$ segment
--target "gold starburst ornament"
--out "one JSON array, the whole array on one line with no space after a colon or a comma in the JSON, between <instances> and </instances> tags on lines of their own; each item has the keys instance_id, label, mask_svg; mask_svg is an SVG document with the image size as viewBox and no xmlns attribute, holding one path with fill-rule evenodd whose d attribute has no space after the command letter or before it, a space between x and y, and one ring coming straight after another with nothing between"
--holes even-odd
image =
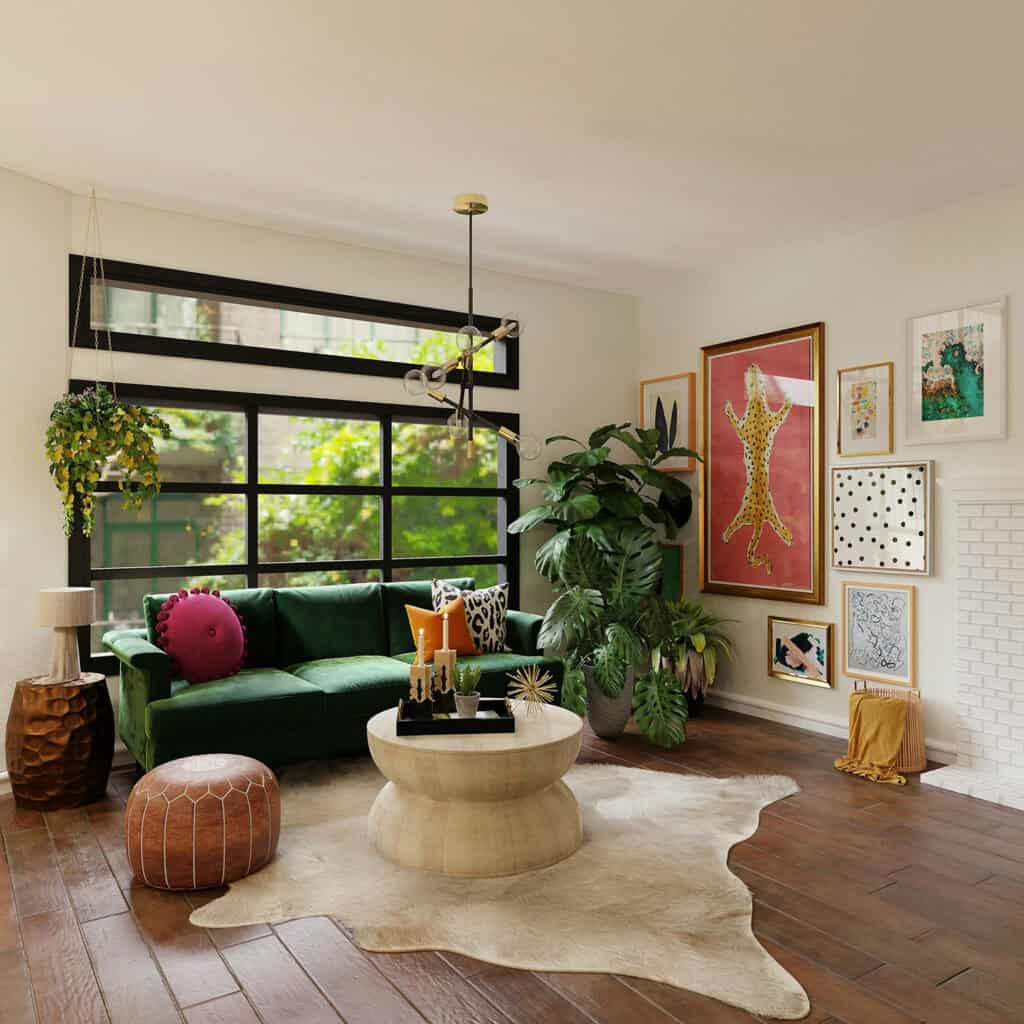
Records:
<instances>
[{"instance_id":1,"label":"gold starburst ornament","mask_svg":"<svg viewBox=\"0 0 1024 1024\"><path fill-rule=\"evenodd\" d=\"M508 691L511 698L526 702L528 715L535 710L542 710L544 705L553 702L555 697L555 685L549 671L542 671L537 665L530 665L509 674L510 681Z\"/></svg>"}]
</instances>

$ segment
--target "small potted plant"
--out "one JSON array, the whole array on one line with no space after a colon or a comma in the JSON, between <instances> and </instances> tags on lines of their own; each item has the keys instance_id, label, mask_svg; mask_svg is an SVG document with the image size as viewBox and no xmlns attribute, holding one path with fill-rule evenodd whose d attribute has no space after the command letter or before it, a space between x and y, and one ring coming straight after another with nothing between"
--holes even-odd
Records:
<instances>
[{"instance_id":1,"label":"small potted plant","mask_svg":"<svg viewBox=\"0 0 1024 1024\"><path fill-rule=\"evenodd\" d=\"M481 675L480 667L469 665L457 666L454 671L454 677L455 699L458 717L463 718L476 718L480 697L478 687Z\"/></svg>"},{"instance_id":2,"label":"small potted plant","mask_svg":"<svg viewBox=\"0 0 1024 1024\"><path fill-rule=\"evenodd\" d=\"M677 678L688 701L690 717L701 714L706 693L714 683L720 658L733 658L733 641L724 628L725 624L733 621L716 616L707 611L699 601L683 599L669 604L671 619L671 637L661 648L662 662Z\"/></svg>"}]
</instances>

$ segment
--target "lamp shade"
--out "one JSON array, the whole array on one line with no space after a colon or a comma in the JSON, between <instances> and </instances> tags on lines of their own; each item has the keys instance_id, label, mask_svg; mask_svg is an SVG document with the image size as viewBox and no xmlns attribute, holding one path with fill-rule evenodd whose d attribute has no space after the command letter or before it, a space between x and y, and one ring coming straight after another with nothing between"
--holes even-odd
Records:
<instances>
[{"instance_id":1,"label":"lamp shade","mask_svg":"<svg viewBox=\"0 0 1024 1024\"><path fill-rule=\"evenodd\" d=\"M40 626L66 628L92 624L95 618L95 591L90 587L44 588L37 593L37 621Z\"/></svg>"}]
</instances>

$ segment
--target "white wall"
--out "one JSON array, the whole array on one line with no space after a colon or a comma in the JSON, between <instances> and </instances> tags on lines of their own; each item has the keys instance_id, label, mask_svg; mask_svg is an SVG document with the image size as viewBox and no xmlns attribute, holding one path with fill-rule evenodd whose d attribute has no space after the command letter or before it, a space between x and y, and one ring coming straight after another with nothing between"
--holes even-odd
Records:
<instances>
[{"instance_id":1,"label":"white wall","mask_svg":"<svg viewBox=\"0 0 1024 1024\"><path fill-rule=\"evenodd\" d=\"M45 631L32 629L26 597L39 586L63 584L66 574L59 499L48 478L41 444L47 415L65 380L67 252L83 247L88 200L0 171L0 225L4 237L5 268L0 277L0 303L6 328L4 385L9 391L4 405L5 479L19 481L18 491L3 502L8 550L2 586L7 609L0 675L0 728L6 719L11 679L46 670L48 641ZM483 314L514 314L521 319L520 390L480 389L478 407L520 412L523 431L538 434L587 432L600 422L629 416L632 404L634 302L631 298L477 269L476 305ZM247 226L101 200L100 215L105 257L268 282L458 309L465 303L465 266L415 258ZM115 353L116 377L120 381L402 403L409 402L399 381L338 374ZM546 585L532 571L535 540L527 538L522 551L522 607L540 611L547 605ZM73 377L109 376L109 359L78 349L73 355ZM451 231L463 230L453 214Z\"/></svg>"},{"instance_id":2,"label":"white wall","mask_svg":"<svg viewBox=\"0 0 1024 1024\"><path fill-rule=\"evenodd\" d=\"M818 320L825 321L826 441L827 462L833 461L835 370L852 365L891 360L896 362L896 451L894 457L932 458L936 464L935 575L907 580L919 587L919 683L925 702L926 732L936 753L949 754L955 737L955 600L956 550L950 481L960 476L1022 467L1024 440L1013 397L1024 391L1024 361L1017 355L1024 336L1017 312L1024 297L1024 187L964 201L844 239L762 253L711 271L697 273L640 297L638 304L638 334L648 349L634 370L637 378L699 369L701 346ZM1009 295L1009 440L917 447L903 445L906 318L1000 296ZM827 595L824 607L708 595L708 605L740 622L734 629L739 649L738 662L724 673L718 693L740 699L747 710L803 716L803 723L845 732L848 681L829 691L770 678L766 670L766 617L783 613L841 623L841 581L857 575L826 570ZM686 532L688 590L694 591L697 581L696 516Z\"/></svg>"}]
</instances>

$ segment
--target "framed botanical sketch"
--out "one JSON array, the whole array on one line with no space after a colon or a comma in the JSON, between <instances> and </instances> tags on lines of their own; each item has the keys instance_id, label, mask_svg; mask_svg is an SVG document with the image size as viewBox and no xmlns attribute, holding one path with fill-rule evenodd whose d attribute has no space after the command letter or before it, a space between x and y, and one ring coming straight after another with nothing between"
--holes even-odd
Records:
<instances>
[{"instance_id":1,"label":"framed botanical sketch","mask_svg":"<svg viewBox=\"0 0 1024 1024\"><path fill-rule=\"evenodd\" d=\"M912 462L833 467L831 471L832 495L831 520L831 564L834 569L929 575L932 571L932 490L933 464L931 460Z\"/></svg>"},{"instance_id":2,"label":"framed botanical sketch","mask_svg":"<svg viewBox=\"0 0 1024 1024\"><path fill-rule=\"evenodd\" d=\"M692 372L641 380L639 427L657 429L659 434L659 450L666 451L674 447L696 448L696 374ZM659 464L658 469L666 472L677 473L692 471L696 468L696 460L692 458L672 457Z\"/></svg>"},{"instance_id":3,"label":"framed botanical sketch","mask_svg":"<svg viewBox=\"0 0 1024 1024\"><path fill-rule=\"evenodd\" d=\"M892 454L894 448L893 383L894 369L892 361L840 369L837 375L837 398L836 449L839 456L866 456Z\"/></svg>"},{"instance_id":4,"label":"framed botanical sketch","mask_svg":"<svg viewBox=\"0 0 1024 1024\"><path fill-rule=\"evenodd\" d=\"M789 619L784 617L768 616L768 674L773 677L820 687L831 688L835 685L833 667L833 625L829 623Z\"/></svg>"},{"instance_id":5,"label":"framed botanical sketch","mask_svg":"<svg viewBox=\"0 0 1024 1024\"><path fill-rule=\"evenodd\" d=\"M702 591L816 604L822 603L824 571L823 534L824 324L818 323L702 348L703 463L701 467L700 584Z\"/></svg>"},{"instance_id":6,"label":"framed botanical sketch","mask_svg":"<svg viewBox=\"0 0 1024 1024\"><path fill-rule=\"evenodd\" d=\"M1005 324L1005 300L1000 299L978 305L914 318L908 322L906 441L911 444L942 443L1006 437L1007 363Z\"/></svg>"},{"instance_id":7,"label":"framed botanical sketch","mask_svg":"<svg viewBox=\"0 0 1024 1024\"><path fill-rule=\"evenodd\" d=\"M843 674L857 680L870 680L910 687L916 687L916 588L911 585L843 582Z\"/></svg>"}]
</instances>

